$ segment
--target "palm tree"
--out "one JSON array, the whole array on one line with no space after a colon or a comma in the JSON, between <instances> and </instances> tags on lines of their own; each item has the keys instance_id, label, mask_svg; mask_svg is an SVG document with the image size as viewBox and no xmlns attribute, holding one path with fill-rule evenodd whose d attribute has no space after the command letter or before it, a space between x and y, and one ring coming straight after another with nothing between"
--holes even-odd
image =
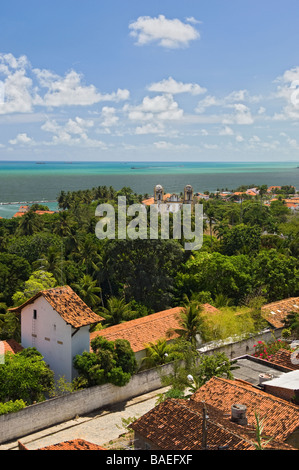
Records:
<instances>
[{"instance_id":1,"label":"palm tree","mask_svg":"<svg viewBox=\"0 0 299 470\"><path fill-rule=\"evenodd\" d=\"M43 223L39 215L38 215L33 211L30 210L22 216L19 222L19 224L17 230L17 235L21 235L19 236L26 235L32 235L37 232L41 231L43 227Z\"/></svg>"},{"instance_id":2,"label":"palm tree","mask_svg":"<svg viewBox=\"0 0 299 470\"><path fill-rule=\"evenodd\" d=\"M216 234L217 239L222 239L226 232L227 232L228 228L227 223L223 221L219 221L214 227L214 231Z\"/></svg>"},{"instance_id":3,"label":"palm tree","mask_svg":"<svg viewBox=\"0 0 299 470\"><path fill-rule=\"evenodd\" d=\"M214 205L209 201L208 200L204 206L204 214L206 217L207 218L210 231L210 232L211 246L213 242L213 224L216 223L217 220L216 215L216 209Z\"/></svg>"},{"instance_id":4,"label":"palm tree","mask_svg":"<svg viewBox=\"0 0 299 470\"><path fill-rule=\"evenodd\" d=\"M141 368L152 368L166 363L168 356L168 350L169 348L166 339L160 339L156 342L150 342L146 344L146 356L142 358L141 363Z\"/></svg>"},{"instance_id":5,"label":"palm tree","mask_svg":"<svg viewBox=\"0 0 299 470\"><path fill-rule=\"evenodd\" d=\"M79 242L78 248L78 252L73 256L79 260L80 266L85 269L86 274L92 275L100 270L102 263L102 258L98 250L98 246L94 240L93 236L86 236L83 241Z\"/></svg>"},{"instance_id":6,"label":"palm tree","mask_svg":"<svg viewBox=\"0 0 299 470\"><path fill-rule=\"evenodd\" d=\"M97 295L101 293L101 288L97 285L97 281L93 280L90 275L83 275L79 282L72 285L72 286L82 300L91 308L95 310L97 309L101 303L101 298Z\"/></svg>"},{"instance_id":7,"label":"palm tree","mask_svg":"<svg viewBox=\"0 0 299 470\"><path fill-rule=\"evenodd\" d=\"M39 269L41 263L42 265L42 269L44 269L48 272L52 273L55 278L60 285L63 285L65 281L65 277L63 269L65 264L65 260L63 254L63 246L61 246L61 250L59 251L56 246L50 246L46 254L42 255L44 256L33 264L33 268Z\"/></svg>"},{"instance_id":8,"label":"palm tree","mask_svg":"<svg viewBox=\"0 0 299 470\"><path fill-rule=\"evenodd\" d=\"M267 185L263 185L261 186L260 186L259 190L259 194L261 201L261 205L263 205L263 198L266 193L267 195L267 189L268 189Z\"/></svg>"},{"instance_id":9,"label":"palm tree","mask_svg":"<svg viewBox=\"0 0 299 470\"><path fill-rule=\"evenodd\" d=\"M202 310L202 306L196 302L192 301L185 306L182 310L180 314L179 321L179 328L174 329L170 329L168 333L170 337L174 333L178 334L182 338L189 342L192 346L196 346L197 342L197 335L199 334L204 338L204 319L201 314Z\"/></svg>"},{"instance_id":10,"label":"palm tree","mask_svg":"<svg viewBox=\"0 0 299 470\"><path fill-rule=\"evenodd\" d=\"M239 205L235 203L233 203L228 206L225 211L225 215L228 220L228 223L231 225L235 225L235 223L241 219L241 209Z\"/></svg>"},{"instance_id":11,"label":"palm tree","mask_svg":"<svg viewBox=\"0 0 299 470\"><path fill-rule=\"evenodd\" d=\"M63 212L59 212L58 216L57 221L55 224L53 232L62 237L66 237L71 235L72 231L73 230L71 230L75 223L70 214L68 211L61 211Z\"/></svg>"},{"instance_id":12,"label":"palm tree","mask_svg":"<svg viewBox=\"0 0 299 470\"><path fill-rule=\"evenodd\" d=\"M136 316L136 312L132 310L131 303L126 303L124 298L118 298L113 296L108 299L106 307L102 307L100 311L101 315L105 318L106 322L105 321L105 326L110 326L118 324L124 322L133 318Z\"/></svg>"}]
</instances>

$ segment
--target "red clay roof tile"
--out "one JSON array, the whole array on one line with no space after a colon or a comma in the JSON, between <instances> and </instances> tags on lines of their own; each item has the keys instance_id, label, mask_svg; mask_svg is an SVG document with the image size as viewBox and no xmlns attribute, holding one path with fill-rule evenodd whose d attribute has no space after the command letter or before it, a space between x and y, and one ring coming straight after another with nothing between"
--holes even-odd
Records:
<instances>
[{"instance_id":1,"label":"red clay roof tile","mask_svg":"<svg viewBox=\"0 0 299 470\"><path fill-rule=\"evenodd\" d=\"M72 450L106 450L106 449L96 444L91 443L82 439L76 439L68 441L62 442L37 449L38 450ZM18 444L19 450L30 450L26 446L19 441L18 440Z\"/></svg>"},{"instance_id":2,"label":"red clay roof tile","mask_svg":"<svg viewBox=\"0 0 299 470\"><path fill-rule=\"evenodd\" d=\"M170 328L179 328L179 314L182 310L181 306L174 308L159 312L143 317L96 331L90 334L90 342L97 336L102 336L110 341L114 341L117 339L125 339L129 341L132 349L135 352L145 349L145 343L154 342L165 337ZM177 337L177 334L173 334L173 338Z\"/></svg>"},{"instance_id":3,"label":"red clay roof tile","mask_svg":"<svg viewBox=\"0 0 299 470\"><path fill-rule=\"evenodd\" d=\"M276 365L282 366L291 370L297 370L299 369L299 365L298 361L299 357L299 353L295 351L280 349L271 357L271 363L278 364ZM295 355L296 360L296 364L292 358L293 355Z\"/></svg>"},{"instance_id":4,"label":"red clay roof tile","mask_svg":"<svg viewBox=\"0 0 299 470\"><path fill-rule=\"evenodd\" d=\"M103 318L92 311L72 289L68 286L64 286L42 291L41 291L23 304L17 307L9 309L10 311L21 312L23 308L34 301L42 295L58 314L62 317L65 322L71 324L74 328L78 328L103 321Z\"/></svg>"},{"instance_id":5,"label":"red clay roof tile","mask_svg":"<svg viewBox=\"0 0 299 470\"><path fill-rule=\"evenodd\" d=\"M133 422L129 427L135 431L137 439L141 435L146 441L150 441L154 446L155 449L168 450L203 450L203 427L204 405L202 402L197 402L189 400L177 399L168 399L158 405L140 418ZM230 450L255 450L255 428L251 425L241 426L231 421L230 416L226 416L223 412L210 405L205 404L205 410L207 415L206 442L208 450L218 450L219 448L226 447ZM267 448L282 449L294 449L282 442L271 441ZM138 449L138 440L136 444Z\"/></svg>"},{"instance_id":6,"label":"red clay roof tile","mask_svg":"<svg viewBox=\"0 0 299 470\"><path fill-rule=\"evenodd\" d=\"M1 342L4 344L4 352L10 352L14 354L15 354L23 350L23 348L18 342L13 339L8 339Z\"/></svg>"},{"instance_id":7,"label":"red clay roof tile","mask_svg":"<svg viewBox=\"0 0 299 470\"><path fill-rule=\"evenodd\" d=\"M230 413L232 405L238 403L245 404L247 408L247 414L248 424L254 425L255 421L255 412L259 412L260 418L265 418L264 427L264 433L280 441L284 441L299 427L299 407L279 398L273 396L243 381L225 379L216 377L213 377L194 394L191 399L197 402L206 401L204 402L220 410L225 413Z\"/></svg>"},{"instance_id":8,"label":"red clay roof tile","mask_svg":"<svg viewBox=\"0 0 299 470\"><path fill-rule=\"evenodd\" d=\"M263 316L270 324L276 328L280 328L284 327L284 321L287 315L293 312L299 312L299 297L292 297L294 298L289 298L267 304L262 307L262 312Z\"/></svg>"},{"instance_id":9,"label":"red clay roof tile","mask_svg":"<svg viewBox=\"0 0 299 470\"><path fill-rule=\"evenodd\" d=\"M170 338L168 334L171 329L175 329L180 327L180 314L183 310L183 307L176 307L170 309L148 315L149 316L143 317L96 331L90 334L90 341L97 336L102 336L110 341L114 341L117 339L125 339L129 341L132 349L135 352L141 351L145 349L145 345L150 342L154 342L164 338L173 339L179 336L174 332ZM208 304L203 304L203 312L210 314L220 311Z\"/></svg>"}]
</instances>

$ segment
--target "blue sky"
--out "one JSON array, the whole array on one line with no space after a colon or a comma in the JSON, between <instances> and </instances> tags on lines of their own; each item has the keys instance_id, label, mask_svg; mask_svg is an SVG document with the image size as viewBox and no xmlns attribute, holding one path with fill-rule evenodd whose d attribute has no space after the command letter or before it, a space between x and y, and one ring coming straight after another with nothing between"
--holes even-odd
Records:
<instances>
[{"instance_id":1,"label":"blue sky","mask_svg":"<svg viewBox=\"0 0 299 470\"><path fill-rule=\"evenodd\" d=\"M172 160L207 161L299 161L299 27L299 0L195 0L150 0L41 0L10 0L1 5L0 20L0 160L126 160L163 161Z\"/></svg>"}]
</instances>

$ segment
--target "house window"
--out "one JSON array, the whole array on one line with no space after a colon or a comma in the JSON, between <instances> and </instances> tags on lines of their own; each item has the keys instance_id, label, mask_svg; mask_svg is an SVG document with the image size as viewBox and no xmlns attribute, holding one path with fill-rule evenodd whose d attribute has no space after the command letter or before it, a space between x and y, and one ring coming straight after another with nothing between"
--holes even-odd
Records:
<instances>
[{"instance_id":1,"label":"house window","mask_svg":"<svg viewBox=\"0 0 299 470\"><path fill-rule=\"evenodd\" d=\"M33 310L33 319L37 319L37 310Z\"/></svg>"}]
</instances>

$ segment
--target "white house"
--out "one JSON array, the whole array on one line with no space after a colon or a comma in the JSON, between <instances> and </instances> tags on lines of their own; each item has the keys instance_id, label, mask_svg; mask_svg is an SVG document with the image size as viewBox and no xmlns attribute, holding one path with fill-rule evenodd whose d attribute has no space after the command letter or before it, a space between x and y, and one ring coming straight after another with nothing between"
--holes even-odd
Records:
<instances>
[{"instance_id":1,"label":"white house","mask_svg":"<svg viewBox=\"0 0 299 470\"><path fill-rule=\"evenodd\" d=\"M66 381L71 382L76 375L76 371L73 367L73 360L74 356L90 350L90 326L103 320L103 318L93 312L69 286L64 286L39 292L23 304L9 310L20 314L21 322L21 343L24 348L35 347L43 356L45 361L54 372L56 380L60 377L64 376Z\"/></svg>"}]
</instances>

